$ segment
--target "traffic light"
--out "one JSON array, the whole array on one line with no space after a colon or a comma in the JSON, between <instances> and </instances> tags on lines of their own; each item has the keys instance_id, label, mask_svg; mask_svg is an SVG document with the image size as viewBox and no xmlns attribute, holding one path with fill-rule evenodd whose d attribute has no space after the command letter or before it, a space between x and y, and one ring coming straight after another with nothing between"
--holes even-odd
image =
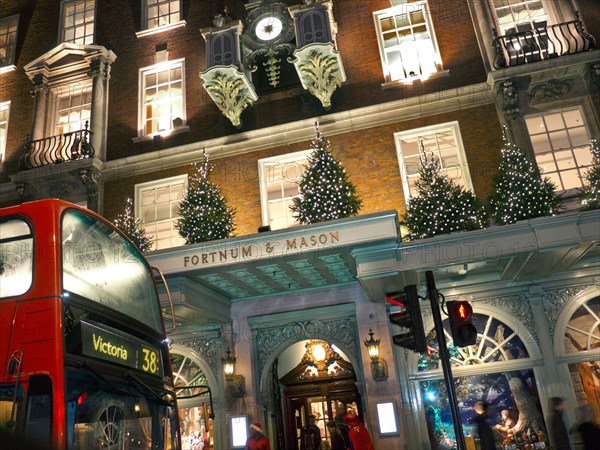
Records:
<instances>
[{"instance_id":1,"label":"traffic light","mask_svg":"<svg viewBox=\"0 0 600 450\"><path fill-rule=\"evenodd\" d=\"M466 301L448 301L447 304L451 332L455 348L456 347L463 347L476 344L477 332L475 327L472 323L472 317L473 311L471 305Z\"/></svg>"},{"instance_id":2,"label":"traffic light","mask_svg":"<svg viewBox=\"0 0 600 450\"><path fill-rule=\"evenodd\" d=\"M386 294L386 301L391 304L401 307L403 310L399 312L389 314L389 319L391 323L407 329L407 332L393 336L393 341L396 345L421 353L426 351L427 347L419 303L419 299L416 285L410 285L405 287L403 291L399 291Z\"/></svg>"}]
</instances>

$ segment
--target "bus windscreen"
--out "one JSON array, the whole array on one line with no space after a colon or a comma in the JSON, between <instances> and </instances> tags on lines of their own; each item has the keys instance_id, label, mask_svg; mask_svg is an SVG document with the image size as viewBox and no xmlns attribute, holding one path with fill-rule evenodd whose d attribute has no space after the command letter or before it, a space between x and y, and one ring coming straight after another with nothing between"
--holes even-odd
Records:
<instances>
[{"instance_id":1,"label":"bus windscreen","mask_svg":"<svg viewBox=\"0 0 600 450\"><path fill-rule=\"evenodd\" d=\"M80 211L68 210L62 217L61 232L63 287L65 291L76 294L125 314L153 328L162 333L162 321L159 304L151 275L139 251L118 233L104 223Z\"/></svg>"}]
</instances>

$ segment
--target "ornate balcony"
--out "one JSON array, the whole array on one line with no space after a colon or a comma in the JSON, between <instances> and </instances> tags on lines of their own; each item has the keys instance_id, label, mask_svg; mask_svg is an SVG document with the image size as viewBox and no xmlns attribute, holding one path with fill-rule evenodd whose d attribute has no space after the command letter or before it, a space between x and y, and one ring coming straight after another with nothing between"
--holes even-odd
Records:
<instances>
[{"instance_id":1,"label":"ornate balcony","mask_svg":"<svg viewBox=\"0 0 600 450\"><path fill-rule=\"evenodd\" d=\"M595 38L586 32L577 12L575 20L563 23L547 26L545 22L517 26L513 32L498 37L497 31L493 29L495 38L493 42L496 53L493 65L497 69L511 67L566 55L588 51L593 49L595 45Z\"/></svg>"},{"instance_id":2,"label":"ornate balcony","mask_svg":"<svg viewBox=\"0 0 600 450\"><path fill-rule=\"evenodd\" d=\"M36 140L28 141L25 147L25 151L20 160L20 165L23 170L56 164L68 161L90 158L94 156L95 151L90 141L92 133L89 129L87 121L84 129L63 134Z\"/></svg>"}]
</instances>

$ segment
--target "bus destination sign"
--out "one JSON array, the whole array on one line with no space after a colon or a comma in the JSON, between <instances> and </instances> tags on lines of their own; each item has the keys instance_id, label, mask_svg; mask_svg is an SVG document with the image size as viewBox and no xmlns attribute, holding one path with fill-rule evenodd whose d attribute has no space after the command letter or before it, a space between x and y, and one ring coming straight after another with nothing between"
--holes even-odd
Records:
<instances>
[{"instance_id":1,"label":"bus destination sign","mask_svg":"<svg viewBox=\"0 0 600 450\"><path fill-rule=\"evenodd\" d=\"M161 377L163 376L162 367L162 359L161 352L156 348L139 339L116 330L103 327L82 320L80 323L81 327L82 351L84 355L123 365L147 373Z\"/></svg>"}]
</instances>

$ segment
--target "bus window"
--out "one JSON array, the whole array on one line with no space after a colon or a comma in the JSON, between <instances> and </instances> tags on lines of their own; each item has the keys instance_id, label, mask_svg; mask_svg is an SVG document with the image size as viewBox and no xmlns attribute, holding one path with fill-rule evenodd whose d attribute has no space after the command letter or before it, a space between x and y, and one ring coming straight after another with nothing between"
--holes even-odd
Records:
<instances>
[{"instance_id":1,"label":"bus window","mask_svg":"<svg viewBox=\"0 0 600 450\"><path fill-rule=\"evenodd\" d=\"M138 250L119 234L106 224L80 211L69 210L62 217L62 258L63 288L67 291L97 302L136 319L162 333L162 318L153 280L150 272Z\"/></svg>"},{"instance_id":2,"label":"bus window","mask_svg":"<svg viewBox=\"0 0 600 450\"><path fill-rule=\"evenodd\" d=\"M52 410L52 384L49 376L35 376L30 379L27 404L27 416L25 430L25 435L29 440L31 444L35 444L39 446L38 448L49 448L51 444Z\"/></svg>"},{"instance_id":3,"label":"bus window","mask_svg":"<svg viewBox=\"0 0 600 450\"><path fill-rule=\"evenodd\" d=\"M17 431L15 426L20 413L21 413L22 403L24 395L24 391L22 385L20 386L16 396L14 391L15 385L10 385L0 386L0 431L15 432Z\"/></svg>"},{"instance_id":4,"label":"bus window","mask_svg":"<svg viewBox=\"0 0 600 450\"><path fill-rule=\"evenodd\" d=\"M33 272L33 239L31 230L29 226L23 219L12 218L8 220L0 222L0 298L14 296L23 294L28 291L32 284Z\"/></svg>"}]
</instances>

